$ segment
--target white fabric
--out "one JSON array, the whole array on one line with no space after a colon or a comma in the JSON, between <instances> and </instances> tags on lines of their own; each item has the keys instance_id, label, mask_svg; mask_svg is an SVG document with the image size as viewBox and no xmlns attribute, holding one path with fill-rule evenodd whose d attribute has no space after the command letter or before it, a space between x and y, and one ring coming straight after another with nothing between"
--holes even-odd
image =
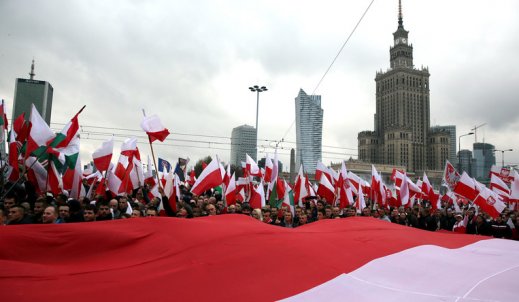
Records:
<instances>
[{"instance_id":1,"label":"white fabric","mask_svg":"<svg viewBox=\"0 0 519 302\"><path fill-rule=\"evenodd\" d=\"M413 248L391 255L373 260L355 271L341 275L321 285L282 301L465 301L518 301L517 288L517 278L519 274L519 243L512 240L494 239L480 241L458 249L450 249L428 245Z\"/></svg>"}]
</instances>

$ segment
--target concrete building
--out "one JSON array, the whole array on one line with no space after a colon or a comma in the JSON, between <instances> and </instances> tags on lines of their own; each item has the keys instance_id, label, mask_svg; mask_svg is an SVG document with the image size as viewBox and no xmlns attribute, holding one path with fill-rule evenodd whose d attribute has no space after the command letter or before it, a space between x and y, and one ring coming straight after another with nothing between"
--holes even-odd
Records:
<instances>
[{"instance_id":1,"label":"concrete building","mask_svg":"<svg viewBox=\"0 0 519 302\"><path fill-rule=\"evenodd\" d=\"M321 95L307 95L301 88L298 95L295 99L296 133L296 168L297 170L302 163L304 168L305 172L312 174L315 173L317 162L322 160L322 136L323 110L321 107Z\"/></svg>"},{"instance_id":2,"label":"concrete building","mask_svg":"<svg viewBox=\"0 0 519 302\"><path fill-rule=\"evenodd\" d=\"M25 113L26 120L29 120L31 111L31 106L33 103L45 122L50 125L52 108L53 92L53 88L51 84L45 81L34 80L35 73L34 72L34 59L31 65L30 79L16 78L14 99L12 120L16 119L20 114Z\"/></svg>"},{"instance_id":3,"label":"concrete building","mask_svg":"<svg viewBox=\"0 0 519 302\"><path fill-rule=\"evenodd\" d=\"M401 7L399 5L398 25L397 30L393 33L394 45L390 47L390 67L386 72L380 71L376 73L376 111L374 119L374 131L363 131L358 134L358 143L359 157L361 161L372 163L405 166L407 171L421 171L435 169L443 169L446 159L451 155L452 133L439 132L430 128L430 109L429 74L428 68L415 68L413 60L413 48L408 39L408 31L404 29ZM430 141L435 144L429 146Z\"/></svg>"},{"instance_id":4,"label":"concrete building","mask_svg":"<svg viewBox=\"0 0 519 302\"><path fill-rule=\"evenodd\" d=\"M238 127L233 128L231 138L231 150L230 163L237 167L241 167L241 162L246 162L246 154L249 154L256 162L257 146L257 134L256 129L252 126L247 125L243 125Z\"/></svg>"},{"instance_id":5,"label":"concrete building","mask_svg":"<svg viewBox=\"0 0 519 302\"><path fill-rule=\"evenodd\" d=\"M443 130L449 133L450 137L449 139L450 141L449 154L448 159L452 164L456 163L457 159L457 148L456 143L457 139L456 132L456 126L454 125L446 125L444 126L438 125L431 127L431 132L440 131L438 130Z\"/></svg>"}]
</instances>

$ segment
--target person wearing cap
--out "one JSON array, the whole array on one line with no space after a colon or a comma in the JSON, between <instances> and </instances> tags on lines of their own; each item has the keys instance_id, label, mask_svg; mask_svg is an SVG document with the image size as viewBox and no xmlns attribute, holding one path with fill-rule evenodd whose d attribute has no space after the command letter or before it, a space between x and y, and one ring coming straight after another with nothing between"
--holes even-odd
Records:
<instances>
[{"instance_id":1,"label":"person wearing cap","mask_svg":"<svg viewBox=\"0 0 519 302\"><path fill-rule=\"evenodd\" d=\"M468 217L467 215L465 218L466 219L463 219L463 215L460 213L456 213L454 216L454 217L456 221L453 226L452 231L456 233L462 233L462 234L466 233L466 225Z\"/></svg>"}]
</instances>

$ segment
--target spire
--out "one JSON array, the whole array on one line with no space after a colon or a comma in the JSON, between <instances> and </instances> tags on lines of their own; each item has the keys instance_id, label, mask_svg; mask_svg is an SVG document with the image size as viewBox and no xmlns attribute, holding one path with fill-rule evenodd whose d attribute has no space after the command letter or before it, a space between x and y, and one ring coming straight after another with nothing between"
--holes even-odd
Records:
<instances>
[{"instance_id":1,"label":"spire","mask_svg":"<svg viewBox=\"0 0 519 302\"><path fill-rule=\"evenodd\" d=\"M398 20L398 24L399 24L398 28L403 28L403 24L402 9L401 0L399 0L399 5Z\"/></svg>"},{"instance_id":2,"label":"spire","mask_svg":"<svg viewBox=\"0 0 519 302\"><path fill-rule=\"evenodd\" d=\"M33 80L35 75L34 70L34 60L33 58L31 66L31 70L29 74L30 75L30 79Z\"/></svg>"}]
</instances>

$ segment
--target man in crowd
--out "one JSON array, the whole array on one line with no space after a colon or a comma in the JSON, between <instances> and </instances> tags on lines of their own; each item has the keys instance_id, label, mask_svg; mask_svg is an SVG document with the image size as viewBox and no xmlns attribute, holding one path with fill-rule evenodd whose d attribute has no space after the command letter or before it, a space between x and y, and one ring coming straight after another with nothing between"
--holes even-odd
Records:
<instances>
[{"instance_id":1,"label":"man in crowd","mask_svg":"<svg viewBox=\"0 0 519 302\"><path fill-rule=\"evenodd\" d=\"M84 222L92 222L96 221L96 217L97 209L95 205L87 204L89 205L86 205L83 211L83 216Z\"/></svg>"},{"instance_id":2,"label":"man in crowd","mask_svg":"<svg viewBox=\"0 0 519 302\"><path fill-rule=\"evenodd\" d=\"M58 216L56 208L53 206L47 206L43 212L42 221L43 224L48 224L57 223Z\"/></svg>"},{"instance_id":3,"label":"man in crowd","mask_svg":"<svg viewBox=\"0 0 519 302\"><path fill-rule=\"evenodd\" d=\"M25 214L26 211L24 207L19 205L14 205L8 208L8 217L7 224L10 225L28 224L31 223L31 219Z\"/></svg>"},{"instance_id":4,"label":"man in crowd","mask_svg":"<svg viewBox=\"0 0 519 302\"><path fill-rule=\"evenodd\" d=\"M66 204L62 205L60 205L58 209L59 215L59 216L56 223L67 223L70 216L70 209L68 205Z\"/></svg>"}]
</instances>

